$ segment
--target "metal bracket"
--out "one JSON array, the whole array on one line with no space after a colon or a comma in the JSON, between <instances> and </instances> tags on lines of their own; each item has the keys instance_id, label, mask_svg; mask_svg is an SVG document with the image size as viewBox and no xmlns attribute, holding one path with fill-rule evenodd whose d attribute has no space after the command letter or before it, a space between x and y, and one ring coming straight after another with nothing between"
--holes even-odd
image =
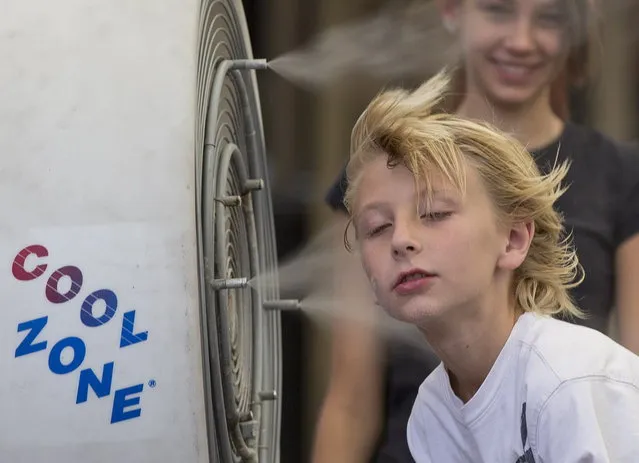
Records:
<instances>
[{"instance_id":1,"label":"metal bracket","mask_svg":"<svg viewBox=\"0 0 639 463\"><path fill-rule=\"evenodd\" d=\"M264 187L264 180L260 178L261 179L248 179L244 182L243 189L243 194L241 197L240 195L224 196L215 199L213 200L222 204L227 207L237 207L242 206L243 202L243 196L250 193L250 192L262 190Z\"/></svg>"},{"instance_id":2,"label":"metal bracket","mask_svg":"<svg viewBox=\"0 0 639 463\"><path fill-rule=\"evenodd\" d=\"M249 421L245 421L240 423L239 425L243 439L249 447L253 447L252 443L256 438L258 434L259 426L259 422L255 420L251 420Z\"/></svg>"}]
</instances>

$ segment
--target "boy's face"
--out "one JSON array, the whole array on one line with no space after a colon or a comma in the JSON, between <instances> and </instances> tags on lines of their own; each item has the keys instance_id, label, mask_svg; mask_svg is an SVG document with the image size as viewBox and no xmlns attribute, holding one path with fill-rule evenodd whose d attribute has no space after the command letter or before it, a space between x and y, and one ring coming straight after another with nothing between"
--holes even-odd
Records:
<instances>
[{"instance_id":1,"label":"boy's face","mask_svg":"<svg viewBox=\"0 0 639 463\"><path fill-rule=\"evenodd\" d=\"M421 209L417 214L418 197L412 172L400 165L389 170L386 156L381 155L364 168L356 198L355 223L363 266L372 283L379 304L395 318L418 325L427 320L456 310L488 303L495 297L495 280L498 273L504 271L501 264L508 245L508 227L500 226L488 195L476 170L469 165L466 195L462 197L441 181L433 185L435 192L429 211L425 199L419 202ZM401 278L407 272L411 275L406 279Z\"/></svg>"}]
</instances>

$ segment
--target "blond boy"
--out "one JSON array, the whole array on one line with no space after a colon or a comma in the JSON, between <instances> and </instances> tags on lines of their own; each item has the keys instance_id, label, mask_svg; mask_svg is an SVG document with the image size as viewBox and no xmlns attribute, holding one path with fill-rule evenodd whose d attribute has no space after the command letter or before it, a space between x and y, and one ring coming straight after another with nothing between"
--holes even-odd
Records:
<instances>
[{"instance_id":1,"label":"blond boy","mask_svg":"<svg viewBox=\"0 0 639 463\"><path fill-rule=\"evenodd\" d=\"M570 166L559 165L547 175L541 175L530 154L518 142L484 123L470 121L439 110L449 83L444 71L414 91L393 90L382 93L370 103L353 130L351 159L347 170L349 185L345 200L356 234L356 247L379 304L393 317L417 325L443 362L421 385L408 425L407 440L416 463L521 462L584 463L589 462L639 462L639 358L598 332L557 320L555 316L584 316L570 298L569 290L581 281L580 266L569 240L564 237L561 217L552 206L565 189L561 182Z\"/></svg>"}]
</instances>

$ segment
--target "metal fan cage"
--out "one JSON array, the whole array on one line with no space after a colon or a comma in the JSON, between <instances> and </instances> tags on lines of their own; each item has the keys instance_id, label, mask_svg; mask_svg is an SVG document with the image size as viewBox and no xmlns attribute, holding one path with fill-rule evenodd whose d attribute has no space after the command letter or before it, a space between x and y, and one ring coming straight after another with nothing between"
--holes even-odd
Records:
<instances>
[{"instance_id":1,"label":"metal fan cage","mask_svg":"<svg viewBox=\"0 0 639 463\"><path fill-rule=\"evenodd\" d=\"M197 200L200 259L201 310L206 392L208 396L209 445L213 463L254 462L275 463L279 461L279 439L280 407L278 399L281 388L280 320L278 311L263 311L264 302L278 299L277 288L251 288L247 283L256 275L275 272L276 266L275 238L259 98L254 69L265 68L265 62L253 59L241 1L233 0L202 0L198 57L196 154L197 158ZM238 285L215 285L215 281L225 281L238 278L242 283Z\"/></svg>"}]
</instances>

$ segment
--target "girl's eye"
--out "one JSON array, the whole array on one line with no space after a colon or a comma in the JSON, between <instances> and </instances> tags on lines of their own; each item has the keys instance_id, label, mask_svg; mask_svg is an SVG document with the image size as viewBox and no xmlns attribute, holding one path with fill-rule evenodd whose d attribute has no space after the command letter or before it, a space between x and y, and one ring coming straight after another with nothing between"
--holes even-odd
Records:
<instances>
[{"instance_id":1,"label":"girl's eye","mask_svg":"<svg viewBox=\"0 0 639 463\"><path fill-rule=\"evenodd\" d=\"M513 12L514 10L512 5L509 5L502 2L498 2L496 3L489 3L484 5L483 8L485 11L491 14L501 16L509 14Z\"/></svg>"},{"instance_id":2,"label":"girl's eye","mask_svg":"<svg viewBox=\"0 0 639 463\"><path fill-rule=\"evenodd\" d=\"M452 215L452 212L448 211L443 211L445 212L431 212L424 214L421 215L421 218L426 220L429 221L435 222L444 220Z\"/></svg>"},{"instance_id":3,"label":"girl's eye","mask_svg":"<svg viewBox=\"0 0 639 463\"><path fill-rule=\"evenodd\" d=\"M560 26L564 24L565 20L565 16L560 12L545 12L538 15L538 20L542 25L555 26Z\"/></svg>"},{"instance_id":4,"label":"girl's eye","mask_svg":"<svg viewBox=\"0 0 639 463\"><path fill-rule=\"evenodd\" d=\"M390 224L383 224L381 225L373 228L369 230L366 234L367 237L373 237L378 235L384 231L384 230L390 226Z\"/></svg>"}]
</instances>

